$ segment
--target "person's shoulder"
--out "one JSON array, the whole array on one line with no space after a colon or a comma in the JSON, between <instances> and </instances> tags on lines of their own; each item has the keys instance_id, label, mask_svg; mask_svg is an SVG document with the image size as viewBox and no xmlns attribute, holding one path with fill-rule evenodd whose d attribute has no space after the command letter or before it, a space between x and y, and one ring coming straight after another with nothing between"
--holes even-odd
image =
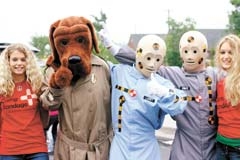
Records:
<instances>
[{"instance_id":1,"label":"person's shoulder","mask_svg":"<svg viewBox=\"0 0 240 160\"><path fill-rule=\"evenodd\" d=\"M91 58L91 62L94 66L95 63L95 65L99 64L99 65L103 64L107 64L107 61L103 58L100 56L99 56L92 54Z\"/></svg>"},{"instance_id":2,"label":"person's shoulder","mask_svg":"<svg viewBox=\"0 0 240 160\"><path fill-rule=\"evenodd\" d=\"M171 81L158 74L156 74L154 75L156 79L160 82L169 82Z\"/></svg>"},{"instance_id":3,"label":"person's shoulder","mask_svg":"<svg viewBox=\"0 0 240 160\"><path fill-rule=\"evenodd\" d=\"M164 87L169 87L173 88L174 86L172 82L168 79L165 78L160 75L156 74L156 76L155 76L157 80L157 82L161 85L166 86Z\"/></svg>"},{"instance_id":4,"label":"person's shoulder","mask_svg":"<svg viewBox=\"0 0 240 160\"><path fill-rule=\"evenodd\" d=\"M50 66L46 68L45 67L44 72L45 76L49 77L55 72L53 67Z\"/></svg>"},{"instance_id":5,"label":"person's shoulder","mask_svg":"<svg viewBox=\"0 0 240 160\"><path fill-rule=\"evenodd\" d=\"M215 71L215 72L219 70L215 67L209 66L205 68L207 69L205 70L214 71Z\"/></svg>"},{"instance_id":6,"label":"person's shoulder","mask_svg":"<svg viewBox=\"0 0 240 160\"><path fill-rule=\"evenodd\" d=\"M4 96L1 94L0 95L0 104L3 103Z\"/></svg>"},{"instance_id":7,"label":"person's shoulder","mask_svg":"<svg viewBox=\"0 0 240 160\"><path fill-rule=\"evenodd\" d=\"M106 69L109 69L109 65L107 61L103 58L99 56L97 56L93 54L92 57L92 63L91 61L93 67L94 66L100 66Z\"/></svg>"},{"instance_id":8,"label":"person's shoulder","mask_svg":"<svg viewBox=\"0 0 240 160\"><path fill-rule=\"evenodd\" d=\"M163 66L163 64L160 68L160 69L171 70L182 70L181 67L177 66Z\"/></svg>"},{"instance_id":9,"label":"person's shoulder","mask_svg":"<svg viewBox=\"0 0 240 160\"><path fill-rule=\"evenodd\" d=\"M183 72L183 69L181 67L177 66L161 66L158 72L164 75L167 74L171 75L169 74L176 74L174 73L178 74Z\"/></svg>"},{"instance_id":10,"label":"person's shoulder","mask_svg":"<svg viewBox=\"0 0 240 160\"><path fill-rule=\"evenodd\" d=\"M206 69L206 71L208 75L213 77L217 77L217 75L222 71L215 67L209 66L208 66Z\"/></svg>"}]
</instances>

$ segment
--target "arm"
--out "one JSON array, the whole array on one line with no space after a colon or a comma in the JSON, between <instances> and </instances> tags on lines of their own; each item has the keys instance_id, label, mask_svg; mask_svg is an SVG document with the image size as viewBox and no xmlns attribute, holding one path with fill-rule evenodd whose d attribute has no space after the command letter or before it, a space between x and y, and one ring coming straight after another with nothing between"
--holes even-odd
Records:
<instances>
[{"instance_id":1,"label":"arm","mask_svg":"<svg viewBox=\"0 0 240 160\"><path fill-rule=\"evenodd\" d=\"M135 51L131 48L127 46L121 46L121 47L118 52L118 54L117 52L114 56L120 63L130 65L132 66L135 62L137 60L135 60L136 58Z\"/></svg>"},{"instance_id":2,"label":"arm","mask_svg":"<svg viewBox=\"0 0 240 160\"><path fill-rule=\"evenodd\" d=\"M135 51L129 47L127 46L122 46L115 44L112 40L108 30L105 24L103 24L103 29L101 29L98 33L100 37L100 39L102 43L110 52L119 62L123 64L127 64L132 66L135 62Z\"/></svg>"},{"instance_id":3,"label":"arm","mask_svg":"<svg viewBox=\"0 0 240 160\"><path fill-rule=\"evenodd\" d=\"M52 75L54 72L52 68L47 68L46 72L45 70L45 75L43 85L41 89L42 91L42 95L41 93L40 99L42 103L44 108L47 109L51 110L58 109L61 105L62 101L61 100L61 96L63 95L64 89L56 89L49 86L49 80Z\"/></svg>"},{"instance_id":4,"label":"arm","mask_svg":"<svg viewBox=\"0 0 240 160\"><path fill-rule=\"evenodd\" d=\"M158 102L158 106L164 111L172 116L183 113L187 105L187 101L182 99L184 98L182 97L186 97L186 93L184 91L176 89L172 83L170 81L163 78L155 74L156 78L153 76L151 77L151 81L147 83L147 88L150 95L157 97Z\"/></svg>"}]
</instances>

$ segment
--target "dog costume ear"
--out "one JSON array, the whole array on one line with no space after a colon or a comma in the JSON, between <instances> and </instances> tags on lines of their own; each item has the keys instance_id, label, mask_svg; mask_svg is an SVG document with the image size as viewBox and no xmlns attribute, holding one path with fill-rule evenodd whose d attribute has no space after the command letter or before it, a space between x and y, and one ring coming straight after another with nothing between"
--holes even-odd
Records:
<instances>
[{"instance_id":1,"label":"dog costume ear","mask_svg":"<svg viewBox=\"0 0 240 160\"><path fill-rule=\"evenodd\" d=\"M52 50L52 55L50 55L47 61L47 66L49 66L53 67L54 71L55 70L60 67L61 63L59 57L59 56L55 47L54 42L53 33L58 26L60 22L60 20L57 21L51 25L50 30L49 36L50 46Z\"/></svg>"},{"instance_id":2,"label":"dog costume ear","mask_svg":"<svg viewBox=\"0 0 240 160\"><path fill-rule=\"evenodd\" d=\"M97 34L96 34L94 25L91 23L93 22L91 22L87 19L83 17L81 17L86 25L88 26L91 32L92 37L92 41L94 49L95 49L96 53L99 53L100 51L98 45Z\"/></svg>"}]
</instances>

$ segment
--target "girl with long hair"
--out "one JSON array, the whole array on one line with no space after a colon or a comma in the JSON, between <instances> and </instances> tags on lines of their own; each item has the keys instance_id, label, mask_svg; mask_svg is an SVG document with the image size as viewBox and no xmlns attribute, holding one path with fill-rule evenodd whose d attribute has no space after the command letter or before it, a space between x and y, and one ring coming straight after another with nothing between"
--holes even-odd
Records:
<instances>
[{"instance_id":1,"label":"girl with long hair","mask_svg":"<svg viewBox=\"0 0 240 160\"><path fill-rule=\"evenodd\" d=\"M48 160L47 146L43 126L40 115L39 100L39 94L41 89L43 77L40 69L37 65L34 54L25 44L11 44L0 54L0 88L0 159L3 160Z\"/></svg>"},{"instance_id":2,"label":"girl with long hair","mask_svg":"<svg viewBox=\"0 0 240 160\"><path fill-rule=\"evenodd\" d=\"M240 80L239 82L240 74L240 40L237 35L229 34L221 39L218 44L216 48L215 60L218 71L217 96L217 110L218 122L217 139L216 137L217 143L217 147L216 151L217 155L216 160L233 160L240 159L240 116L239 118L240 112Z\"/></svg>"}]
</instances>

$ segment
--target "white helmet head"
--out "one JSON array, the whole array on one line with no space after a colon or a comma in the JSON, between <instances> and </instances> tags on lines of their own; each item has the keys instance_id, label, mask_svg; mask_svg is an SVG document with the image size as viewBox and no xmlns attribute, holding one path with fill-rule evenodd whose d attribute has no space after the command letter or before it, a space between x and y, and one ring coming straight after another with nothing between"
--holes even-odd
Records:
<instances>
[{"instance_id":1,"label":"white helmet head","mask_svg":"<svg viewBox=\"0 0 240 160\"><path fill-rule=\"evenodd\" d=\"M207 56L208 46L206 37L200 32L198 31L189 31L185 33L181 37L179 45L180 57L182 58L183 62L183 66L186 71L191 72L196 72L201 70L205 67L205 63Z\"/></svg>"},{"instance_id":2,"label":"white helmet head","mask_svg":"<svg viewBox=\"0 0 240 160\"><path fill-rule=\"evenodd\" d=\"M137 46L136 55L136 68L146 77L150 77L151 75L151 73L156 72L162 64L166 53L166 45L163 39L156 35L147 35L143 37L142 37L139 42Z\"/></svg>"}]
</instances>

